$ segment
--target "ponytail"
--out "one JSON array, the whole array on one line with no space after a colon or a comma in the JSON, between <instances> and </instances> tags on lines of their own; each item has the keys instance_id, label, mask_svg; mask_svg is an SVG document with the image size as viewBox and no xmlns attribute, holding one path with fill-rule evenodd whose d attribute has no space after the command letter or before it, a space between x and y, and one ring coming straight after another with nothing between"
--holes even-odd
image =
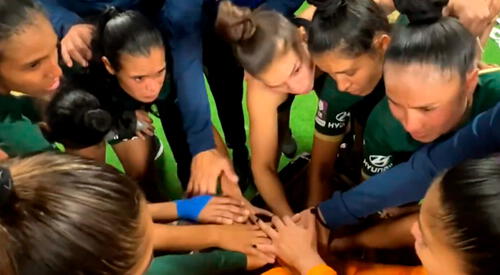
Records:
<instances>
[{"instance_id":1,"label":"ponytail","mask_svg":"<svg viewBox=\"0 0 500 275\"><path fill-rule=\"evenodd\" d=\"M294 50L300 57L304 57L304 51L301 45L302 41L296 26L284 16L274 11L259 9L252 11L250 9L236 6L229 1L222 1L219 6L218 14L215 27L217 32L232 44L236 56L240 63L247 72L255 76L262 72L273 60L277 55L288 50ZM284 48L277 48L282 44Z\"/></svg>"},{"instance_id":2,"label":"ponytail","mask_svg":"<svg viewBox=\"0 0 500 275\"><path fill-rule=\"evenodd\" d=\"M477 55L476 40L472 34L455 18L447 17L442 15L443 9L447 4L449 0L438 0L404 1L395 1L400 12L407 16L410 22L407 26L398 26L393 33L392 39L385 57L387 62L405 65L414 63L419 64L427 64L434 65L446 72L452 71L458 73L462 79L465 79L467 73L474 69Z\"/></svg>"},{"instance_id":3,"label":"ponytail","mask_svg":"<svg viewBox=\"0 0 500 275\"><path fill-rule=\"evenodd\" d=\"M108 9L99 17L95 26L95 32L91 45L93 53L93 58L92 63L97 64L102 67L101 57L106 57L115 70L119 71L121 67L119 60L121 54L140 55L145 56L149 55L151 48L156 47L164 48L164 43L160 32L151 23L147 18L137 11L130 10L124 12L112 7Z\"/></svg>"}]
</instances>

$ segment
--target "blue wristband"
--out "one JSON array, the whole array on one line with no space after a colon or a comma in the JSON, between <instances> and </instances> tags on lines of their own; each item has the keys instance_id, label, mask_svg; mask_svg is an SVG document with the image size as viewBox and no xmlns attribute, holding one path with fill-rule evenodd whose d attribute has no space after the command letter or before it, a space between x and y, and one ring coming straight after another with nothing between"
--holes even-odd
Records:
<instances>
[{"instance_id":1,"label":"blue wristband","mask_svg":"<svg viewBox=\"0 0 500 275\"><path fill-rule=\"evenodd\" d=\"M175 201L177 209L177 213L180 220L181 219L188 220L197 222L199 216L201 212L213 197L212 195L204 195L202 196L198 196L188 199L184 199Z\"/></svg>"}]
</instances>

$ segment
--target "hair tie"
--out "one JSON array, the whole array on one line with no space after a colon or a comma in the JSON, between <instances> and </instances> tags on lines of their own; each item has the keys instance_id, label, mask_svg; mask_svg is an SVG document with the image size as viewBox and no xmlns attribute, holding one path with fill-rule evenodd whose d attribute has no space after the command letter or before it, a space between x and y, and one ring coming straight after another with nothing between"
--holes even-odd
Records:
<instances>
[{"instance_id":1,"label":"hair tie","mask_svg":"<svg viewBox=\"0 0 500 275\"><path fill-rule=\"evenodd\" d=\"M13 181L9 169L2 167L0 167L0 207L4 206L8 203L12 193L13 189Z\"/></svg>"}]
</instances>

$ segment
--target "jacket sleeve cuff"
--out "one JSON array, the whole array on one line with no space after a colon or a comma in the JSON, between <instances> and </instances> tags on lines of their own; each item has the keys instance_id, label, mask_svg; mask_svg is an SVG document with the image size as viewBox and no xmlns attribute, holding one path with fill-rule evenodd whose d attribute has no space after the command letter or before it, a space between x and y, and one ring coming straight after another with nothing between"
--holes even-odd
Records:
<instances>
[{"instance_id":1,"label":"jacket sleeve cuff","mask_svg":"<svg viewBox=\"0 0 500 275\"><path fill-rule=\"evenodd\" d=\"M331 199L323 202L318 205L318 209L330 229L334 229L340 226L344 225L353 224L358 222L358 218L351 213L348 209L343 199L343 194L340 192L335 192Z\"/></svg>"},{"instance_id":2,"label":"jacket sleeve cuff","mask_svg":"<svg viewBox=\"0 0 500 275\"><path fill-rule=\"evenodd\" d=\"M204 127L203 131L201 131L195 134L191 134L191 136L188 132L188 141L190 150L193 157L202 152L210 150L215 148L215 144L211 123L208 123L211 125Z\"/></svg>"}]
</instances>

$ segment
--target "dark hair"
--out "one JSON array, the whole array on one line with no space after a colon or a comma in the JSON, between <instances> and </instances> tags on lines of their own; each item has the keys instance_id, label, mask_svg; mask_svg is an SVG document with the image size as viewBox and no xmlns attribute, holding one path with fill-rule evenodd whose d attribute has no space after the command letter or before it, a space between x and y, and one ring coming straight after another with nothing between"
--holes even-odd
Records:
<instances>
[{"instance_id":1,"label":"dark hair","mask_svg":"<svg viewBox=\"0 0 500 275\"><path fill-rule=\"evenodd\" d=\"M0 240L8 240L1 245L8 256L7 268L11 267L15 274L101 274L120 275L125 274L134 267L140 255L145 232L142 222L142 208L145 207L142 193L134 182L110 166L97 164L91 161L66 154L45 153L24 159L13 159L1 165L9 169L13 179L12 202L0 211Z\"/></svg>"},{"instance_id":2,"label":"dark hair","mask_svg":"<svg viewBox=\"0 0 500 275\"><path fill-rule=\"evenodd\" d=\"M307 0L310 4L315 5L317 9L313 17L308 34L308 43L309 51L313 54L321 54L326 51L338 49L350 56L357 56L372 51L373 39L380 33L389 33L391 28L387 18L384 12L376 3L371 0Z\"/></svg>"},{"instance_id":3,"label":"dark hair","mask_svg":"<svg viewBox=\"0 0 500 275\"><path fill-rule=\"evenodd\" d=\"M403 14L407 16L410 21L409 25L405 26L397 26L393 34L391 43L386 53L386 61L405 65L413 63L422 64L430 64L435 65L444 71L457 71L463 80L467 73L475 67L476 56L477 52L476 45L476 39L457 19L449 17L443 17L442 14L443 7L447 6L448 0L422 0L420 1L396 1L397 8Z\"/></svg>"},{"instance_id":4,"label":"dark hair","mask_svg":"<svg viewBox=\"0 0 500 275\"><path fill-rule=\"evenodd\" d=\"M451 236L453 245L463 254L467 270L467 274L496 275L500 269L500 263L498 259L500 255L499 245L500 241L500 155L497 154L486 158L466 161L445 173L439 185L441 205L444 213L440 218L444 223Z\"/></svg>"},{"instance_id":5,"label":"dark hair","mask_svg":"<svg viewBox=\"0 0 500 275\"><path fill-rule=\"evenodd\" d=\"M121 54L128 54L136 56L148 56L152 47L164 47L164 43L160 32L151 24L147 18L137 11L130 10L122 12L114 8L109 8L99 17L98 21L92 42L93 58L93 63L98 64L102 64L101 57L105 56L116 71L121 69L119 59Z\"/></svg>"},{"instance_id":6,"label":"dark hair","mask_svg":"<svg viewBox=\"0 0 500 275\"><path fill-rule=\"evenodd\" d=\"M39 13L43 14L43 10L41 6L35 1L31 0L18 0L14 1L10 0L0 0L0 42L10 38L14 34L20 31L23 26L33 23L35 13Z\"/></svg>"},{"instance_id":7,"label":"dark hair","mask_svg":"<svg viewBox=\"0 0 500 275\"><path fill-rule=\"evenodd\" d=\"M264 70L272 61L277 54L279 54L278 49L282 44L282 53L292 48L301 58L305 55L301 45L301 39L297 28L294 24L281 14L271 10L259 9L252 11L248 8L239 7L233 4L229 1L222 1L219 6L216 22L216 31L232 44L236 56L240 63L247 72L255 76Z\"/></svg>"},{"instance_id":8,"label":"dark hair","mask_svg":"<svg viewBox=\"0 0 500 275\"><path fill-rule=\"evenodd\" d=\"M80 149L99 144L103 141L105 136L111 129L113 122L112 117L108 111L104 110L99 101L94 95L82 89L72 87L68 84L64 84L48 105L46 112L46 121L48 125L47 139L53 142L59 142L67 148L76 149Z\"/></svg>"}]
</instances>

